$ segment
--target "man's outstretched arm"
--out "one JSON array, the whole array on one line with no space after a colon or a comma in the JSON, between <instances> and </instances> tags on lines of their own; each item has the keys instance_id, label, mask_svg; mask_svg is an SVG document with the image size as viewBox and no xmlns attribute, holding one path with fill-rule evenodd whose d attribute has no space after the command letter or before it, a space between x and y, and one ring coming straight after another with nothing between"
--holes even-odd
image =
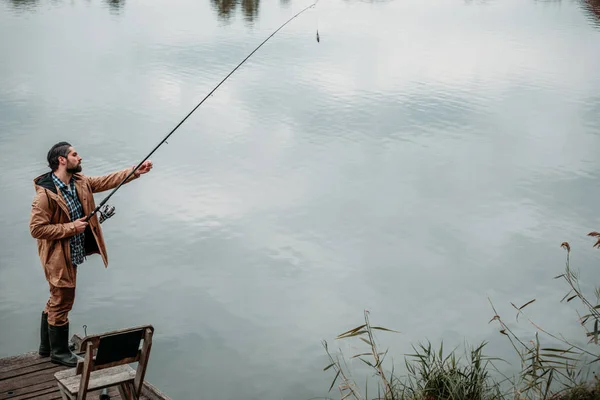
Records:
<instances>
[{"instance_id":1,"label":"man's outstretched arm","mask_svg":"<svg viewBox=\"0 0 600 400\"><path fill-rule=\"evenodd\" d=\"M101 192L115 188L128 176L135 167L131 167L123 170L99 177L87 177L93 193ZM138 169L125 183L128 183L138 178L139 176L148 172L152 169L152 162L148 159Z\"/></svg>"}]
</instances>

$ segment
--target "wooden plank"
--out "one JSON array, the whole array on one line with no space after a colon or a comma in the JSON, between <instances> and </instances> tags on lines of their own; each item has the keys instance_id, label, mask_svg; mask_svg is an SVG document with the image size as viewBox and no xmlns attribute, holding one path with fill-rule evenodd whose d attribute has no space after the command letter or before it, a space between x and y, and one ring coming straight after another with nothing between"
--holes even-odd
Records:
<instances>
[{"instance_id":1,"label":"wooden plank","mask_svg":"<svg viewBox=\"0 0 600 400\"><path fill-rule=\"evenodd\" d=\"M134 383L134 394L140 395L141 393L149 358L152 345L152 339L153 331L147 328L144 332L143 344L140 358L139 360Z\"/></svg>"},{"instance_id":2,"label":"wooden plank","mask_svg":"<svg viewBox=\"0 0 600 400\"><path fill-rule=\"evenodd\" d=\"M53 374L63 369L63 366L54 366L54 367L41 371L24 376L20 377L11 378L4 381L0 381L0 392L14 391L15 389L29 386L50 381L54 379Z\"/></svg>"},{"instance_id":3,"label":"wooden plank","mask_svg":"<svg viewBox=\"0 0 600 400\"><path fill-rule=\"evenodd\" d=\"M68 378L72 378L78 375L79 375L76 370L76 368L67 368L63 370L55 373L54 372L54 376L59 380L63 380ZM126 365L122 365L124 366L120 366L120 368L125 369L133 370L130 366ZM117 367L112 367L115 368Z\"/></svg>"},{"instance_id":4,"label":"wooden plank","mask_svg":"<svg viewBox=\"0 0 600 400\"><path fill-rule=\"evenodd\" d=\"M112 367L124 364L131 364L139 361L141 354L141 349L136 357L125 358L121 360L117 361L96 366L94 364L94 370L98 370ZM85 359L80 359L76 367L76 375L80 375L83 371ZM95 360L95 356L92 358Z\"/></svg>"},{"instance_id":5,"label":"wooden plank","mask_svg":"<svg viewBox=\"0 0 600 400\"><path fill-rule=\"evenodd\" d=\"M16 369L24 368L36 365L48 363L50 362L50 357L43 359L37 359L25 360L18 363L12 364L12 365L0 368L0 374L3 374Z\"/></svg>"},{"instance_id":6,"label":"wooden plank","mask_svg":"<svg viewBox=\"0 0 600 400\"><path fill-rule=\"evenodd\" d=\"M45 389L50 388L57 390L57 385L54 379L49 381L45 382L25 387L15 388L17 389L12 390L10 396L8 393L10 392L4 392L0 393L0 400L14 399L14 397L38 391Z\"/></svg>"},{"instance_id":7,"label":"wooden plank","mask_svg":"<svg viewBox=\"0 0 600 400\"><path fill-rule=\"evenodd\" d=\"M52 388L50 388L43 391L40 391L21 396L13 397L9 398L12 400L49 400L62 399L62 398L57 386L56 385ZM98 391L90 392L86 397L86 399L91 400L98 400L102 390L96 390ZM108 392L111 400L121 399L117 389L110 388Z\"/></svg>"},{"instance_id":8,"label":"wooden plank","mask_svg":"<svg viewBox=\"0 0 600 400\"><path fill-rule=\"evenodd\" d=\"M153 385L146 381L145 380L142 390L142 395L146 397L149 400L172 400L170 397L163 393L157 388Z\"/></svg>"},{"instance_id":9,"label":"wooden plank","mask_svg":"<svg viewBox=\"0 0 600 400\"><path fill-rule=\"evenodd\" d=\"M4 372L0 372L0 381L6 380L12 378L36 372L51 368L56 365L47 361L50 359L46 359L46 362L40 362L30 365L23 367L18 367L8 370Z\"/></svg>"},{"instance_id":10,"label":"wooden plank","mask_svg":"<svg viewBox=\"0 0 600 400\"><path fill-rule=\"evenodd\" d=\"M88 387L90 391L104 388L105 387L112 386L123 382L132 381L135 377L135 371L128 365L125 365L97 371L93 371L90 375L89 385ZM78 392L81 377L76 375L74 369L59 372L55 375L62 385L67 389L69 393L74 394Z\"/></svg>"},{"instance_id":11,"label":"wooden plank","mask_svg":"<svg viewBox=\"0 0 600 400\"><path fill-rule=\"evenodd\" d=\"M87 393L92 370L92 366L93 360L92 361L93 344L89 341L85 349L86 353L84 360L83 372L82 372L79 380L80 382L80 391L77 397L78 400L85 400L84 398Z\"/></svg>"},{"instance_id":12,"label":"wooden plank","mask_svg":"<svg viewBox=\"0 0 600 400\"><path fill-rule=\"evenodd\" d=\"M54 392L44 394L34 397L24 398L26 399L45 400L62 400L62 396L58 390L52 391Z\"/></svg>"},{"instance_id":13,"label":"wooden plank","mask_svg":"<svg viewBox=\"0 0 600 400\"><path fill-rule=\"evenodd\" d=\"M49 388L35 392L14 397L10 397L11 400L48 400L61 399L61 395L57 388L56 384L51 388ZM102 390L98 390L93 392L88 393L86 399L92 400L97 400L102 392ZM117 389L113 389L111 388L108 392L111 400L116 400L121 398Z\"/></svg>"},{"instance_id":14,"label":"wooden plank","mask_svg":"<svg viewBox=\"0 0 600 400\"><path fill-rule=\"evenodd\" d=\"M55 373L54 376L59 381L64 379L69 378L76 376L76 369L74 368L69 368Z\"/></svg>"},{"instance_id":15,"label":"wooden plank","mask_svg":"<svg viewBox=\"0 0 600 400\"><path fill-rule=\"evenodd\" d=\"M53 383L52 387L47 388L40 390L16 396L10 397L11 400L21 400L34 399L38 399L43 396L51 394L61 396L58 392L57 385Z\"/></svg>"},{"instance_id":16,"label":"wooden plank","mask_svg":"<svg viewBox=\"0 0 600 400\"><path fill-rule=\"evenodd\" d=\"M0 372L4 369L11 369L18 365L22 364L26 364L34 362L44 362L50 359L47 357L42 357L36 352L29 352L20 355L8 357L0 359Z\"/></svg>"}]
</instances>

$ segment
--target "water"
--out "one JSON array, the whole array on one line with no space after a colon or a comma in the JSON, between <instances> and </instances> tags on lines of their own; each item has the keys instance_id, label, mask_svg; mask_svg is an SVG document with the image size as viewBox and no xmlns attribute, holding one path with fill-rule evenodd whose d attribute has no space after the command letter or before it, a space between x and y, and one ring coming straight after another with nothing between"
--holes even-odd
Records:
<instances>
[{"instance_id":1,"label":"water","mask_svg":"<svg viewBox=\"0 0 600 400\"><path fill-rule=\"evenodd\" d=\"M597 283L598 253L587 233L600 228L598 213L600 158L600 4L590 1L356 1L320 0L316 9L304 13L268 42L201 107L152 158L156 166L150 174L120 190L111 200L118 213L103 225L111 264L105 270L99 257L91 257L80 269L76 304L71 317L74 332L98 332L151 322L157 330L147 379L174 398L306 399L326 395L333 374L321 371L327 362L321 339L354 355L359 345L333 341L336 335L361 323L364 309L370 310L372 322L403 332L379 336L383 348L389 347L398 365L412 343L427 339L454 344L490 340L489 353L508 356L509 349L491 320L490 298L507 321L515 322L511 304L537 299L527 310L546 328L583 342L573 309L559 303L566 285L552 278L563 271L565 254L559 243L571 242L573 265L580 270L587 290ZM70 140L84 158L84 173L97 175L134 165L163 138L227 73L279 25L310 2L128 1L4 1L0 1L0 183L2 190L0 213L0 357L36 349L39 314L47 298L47 288L28 224L34 177L45 171L45 153L59 140ZM534 331L524 322L515 327L528 336Z\"/></svg>"}]
</instances>

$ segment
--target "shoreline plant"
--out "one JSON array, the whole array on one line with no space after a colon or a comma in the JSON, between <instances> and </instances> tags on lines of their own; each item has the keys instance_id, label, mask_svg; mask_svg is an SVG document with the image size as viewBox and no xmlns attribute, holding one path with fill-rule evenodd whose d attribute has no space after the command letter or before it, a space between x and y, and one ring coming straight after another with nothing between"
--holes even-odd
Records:
<instances>
[{"instance_id":1,"label":"shoreline plant","mask_svg":"<svg viewBox=\"0 0 600 400\"><path fill-rule=\"evenodd\" d=\"M326 341L321 342L330 362L324 369L334 371L334 377L329 388L330 393L336 384L341 399L366 400L378 399L389 400L600 400L600 380L596 375L600 359L599 337L600 333L600 286L594 289L594 302L584 292L581 286L579 273L570 266L571 247L568 242L562 242L561 247L566 250L565 272L555 277L566 283L569 292L559 301L564 304L578 300L585 310L583 314L578 313L578 319L587 340L587 345L577 344L561 335L546 330L527 316L524 310L537 300L533 299L518 307L511 303L516 312L516 319L526 319L534 328L533 339L520 338L500 316L490 299L491 308L494 314L489 323L496 322L499 326L499 333L508 340L520 363L513 377L505 376L495 365L505 360L484 355L485 342L473 347L465 346L464 355L459 356L457 347L444 354L443 341L437 350L428 342L412 346L413 352L404 356L405 376L396 376L393 363L388 373L383 365L389 350L381 351L375 336L375 331L400 332L383 327L370 325L369 311L364 311L364 323L337 336L336 340L358 339L366 346L366 350L350 357L359 360L371 370L377 382L374 395L369 393L367 376L364 389L357 384L342 352L332 354ZM593 248L600 248L600 232L590 232L588 236L597 238Z\"/></svg>"}]
</instances>

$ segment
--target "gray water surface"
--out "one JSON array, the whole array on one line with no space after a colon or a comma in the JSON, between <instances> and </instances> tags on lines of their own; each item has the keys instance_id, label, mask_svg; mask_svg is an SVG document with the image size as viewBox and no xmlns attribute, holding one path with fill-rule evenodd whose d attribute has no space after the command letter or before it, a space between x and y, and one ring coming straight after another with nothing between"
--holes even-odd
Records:
<instances>
[{"instance_id":1,"label":"gray water surface","mask_svg":"<svg viewBox=\"0 0 600 400\"><path fill-rule=\"evenodd\" d=\"M598 255L586 233L600 229L598 213L600 156L600 4L596 1L322 0L271 39L206 101L152 157L156 168L140 180L121 188L111 200L118 213L103 225L110 262L107 270L96 255L80 267L76 303L70 318L73 332L100 332L151 322L156 330L147 379L175 399L306 399L327 394L331 377L321 339L352 356L360 345L333 341L336 335L361 323L364 309L370 310L372 322L403 332L378 336L399 365L412 344L425 339L452 344L490 340L489 352L502 356L509 350L492 319L489 297L508 321L515 322L511 304L537 299L528 309L541 325L579 341L585 340L573 309L559 303L567 287L553 278L564 270L563 240L572 243L572 264L580 270L586 290L597 284ZM14 1L0 0L0 226L0 357L37 349L39 315L49 294L28 224L34 177L46 171L45 154L52 144L68 139L83 157L84 173L97 176L136 164L242 59L287 19L311 3L296 1ZM529 325L520 322L515 329L527 336L534 332Z\"/></svg>"}]
</instances>

